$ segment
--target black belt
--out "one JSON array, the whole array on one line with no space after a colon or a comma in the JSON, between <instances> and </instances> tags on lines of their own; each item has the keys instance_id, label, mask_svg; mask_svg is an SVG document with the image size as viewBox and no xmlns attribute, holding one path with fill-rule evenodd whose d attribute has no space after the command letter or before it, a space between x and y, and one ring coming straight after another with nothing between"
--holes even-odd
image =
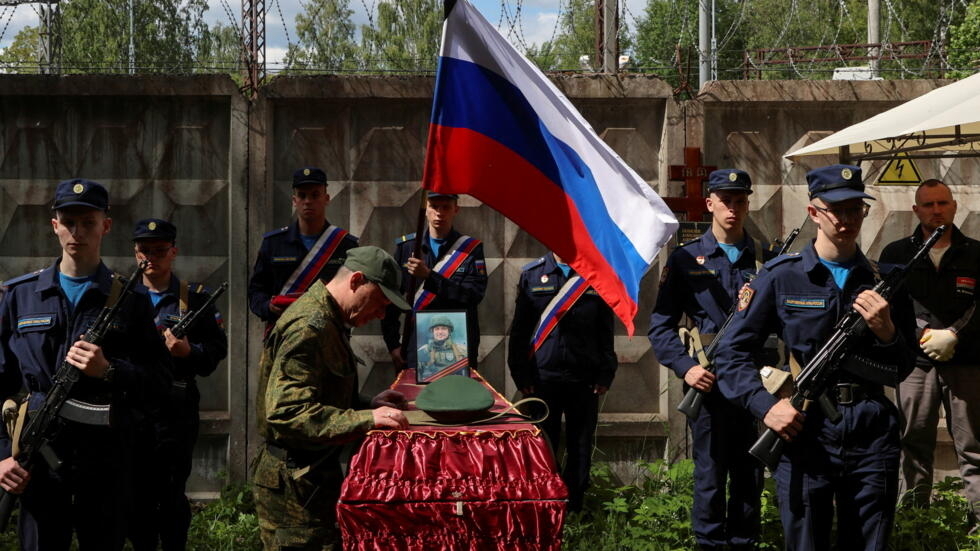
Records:
<instances>
[{"instance_id":1,"label":"black belt","mask_svg":"<svg viewBox=\"0 0 980 551\"><path fill-rule=\"evenodd\" d=\"M286 463L289 468L297 468L306 466L311 464L324 454L321 452L300 452L288 450L272 443L266 442L266 447L270 455Z\"/></svg>"},{"instance_id":2,"label":"black belt","mask_svg":"<svg viewBox=\"0 0 980 551\"><path fill-rule=\"evenodd\" d=\"M881 395L882 391L880 387L869 386L856 383L837 383L831 390L830 395L838 405L846 406Z\"/></svg>"}]
</instances>

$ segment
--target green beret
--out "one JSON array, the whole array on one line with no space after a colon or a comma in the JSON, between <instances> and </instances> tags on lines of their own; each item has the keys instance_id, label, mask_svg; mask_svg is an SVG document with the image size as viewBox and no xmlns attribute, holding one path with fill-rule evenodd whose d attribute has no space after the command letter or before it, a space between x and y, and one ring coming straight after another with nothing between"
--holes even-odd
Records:
<instances>
[{"instance_id":1,"label":"green beret","mask_svg":"<svg viewBox=\"0 0 980 551\"><path fill-rule=\"evenodd\" d=\"M456 375L449 375L430 383L421 391L416 400L416 407L425 412L438 421L448 423L464 423L468 421L481 418L494 405L494 397L486 386L477 381L466 376Z\"/></svg>"}]
</instances>

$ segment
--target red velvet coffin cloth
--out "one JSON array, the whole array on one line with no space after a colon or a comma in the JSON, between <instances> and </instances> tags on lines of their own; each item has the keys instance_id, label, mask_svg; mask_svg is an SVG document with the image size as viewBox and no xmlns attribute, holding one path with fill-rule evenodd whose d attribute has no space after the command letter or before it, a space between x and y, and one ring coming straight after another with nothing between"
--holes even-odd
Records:
<instances>
[{"instance_id":1,"label":"red velvet coffin cloth","mask_svg":"<svg viewBox=\"0 0 980 551\"><path fill-rule=\"evenodd\" d=\"M402 431L371 431L350 464L349 473L343 484L337 512L345 549L350 550L543 550L560 549L562 528L566 510L567 490L556 470L554 457L539 430L532 424L501 424L457 427L415 427ZM414 384L415 370L404 370L392 386L412 402L423 387ZM488 387L496 397L493 411L500 411L511 404L475 372L473 377Z\"/></svg>"}]
</instances>

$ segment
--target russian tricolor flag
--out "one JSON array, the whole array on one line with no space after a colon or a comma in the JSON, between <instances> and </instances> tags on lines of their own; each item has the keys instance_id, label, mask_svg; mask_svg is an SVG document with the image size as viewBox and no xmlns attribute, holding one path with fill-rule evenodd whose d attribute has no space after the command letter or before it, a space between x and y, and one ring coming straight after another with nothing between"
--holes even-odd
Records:
<instances>
[{"instance_id":1,"label":"russian tricolor flag","mask_svg":"<svg viewBox=\"0 0 980 551\"><path fill-rule=\"evenodd\" d=\"M470 194L503 214L567 261L609 304L632 336L641 279L658 253L677 228L677 220L662 199L601 140L573 106L535 66L515 50L467 0L458 0L445 21L427 149L423 187L437 192Z\"/></svg>"}]
</instances>

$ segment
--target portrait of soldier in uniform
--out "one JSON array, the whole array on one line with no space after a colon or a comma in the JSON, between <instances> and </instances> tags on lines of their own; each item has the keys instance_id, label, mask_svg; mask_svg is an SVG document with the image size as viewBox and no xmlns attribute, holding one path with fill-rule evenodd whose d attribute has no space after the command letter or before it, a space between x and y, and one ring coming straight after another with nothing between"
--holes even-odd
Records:
<instances>
[{"instance_id":1,"label":"portrait of soldier in uniform","mask_svg":"<svg viewBox=\"0 0 980 551\"><path fill-rule=\"evenodd\" d=\"M420 336L419 340L426 343L417 349L418 367L417 377L419 382L429 382L450 374L469 375L468 365L466 323L466 312L438 312L418 313L416 327L426 328L426 334Z\"/></svg>"}]
</instances>

